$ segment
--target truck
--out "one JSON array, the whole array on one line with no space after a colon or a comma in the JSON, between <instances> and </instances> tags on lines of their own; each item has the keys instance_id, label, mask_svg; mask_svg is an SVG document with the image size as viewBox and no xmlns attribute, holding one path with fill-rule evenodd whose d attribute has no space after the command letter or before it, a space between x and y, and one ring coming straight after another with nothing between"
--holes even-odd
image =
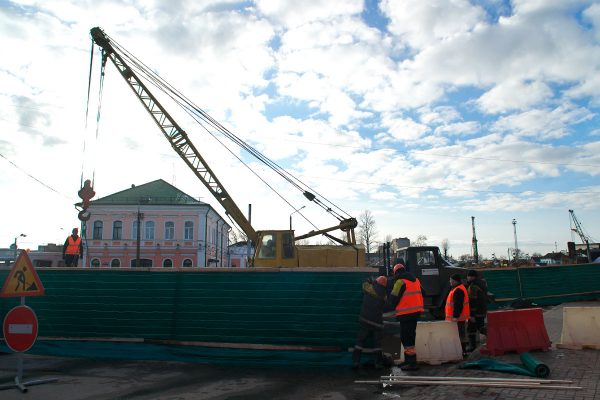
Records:
<instances>
[{"instance_id":1,"label":"truck","mask_svg":"<svg viewBox=\"0 0 600 400\"><path fill-rule=\"evenodd\" d=\"M424 303L426 309L434 318L438 319L443 318L445 301L450 290L449 277L457 273L466 278L467 269L455 266L442 257L440 250L437 246L409 246L397 249L392 255L389 265L385 265L380 269L380 273L387 275L391 275L391 267L397 263L401 263L405 265L406 269L418 278L424 292Z\"/></svg>"}]
</instances>

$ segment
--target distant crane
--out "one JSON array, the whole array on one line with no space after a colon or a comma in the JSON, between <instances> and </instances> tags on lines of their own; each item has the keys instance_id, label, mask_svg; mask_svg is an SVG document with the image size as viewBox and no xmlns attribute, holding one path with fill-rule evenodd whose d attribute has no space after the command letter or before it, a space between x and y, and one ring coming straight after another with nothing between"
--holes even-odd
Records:
<instances>
[{"instance_id":1,"label":"distant crane","mask_svg":"<svg viewBox=\"0 0 600 400\"><path fill-rule=\"evenodd\" d=\"M588 262L591 262L589 240L590 242L589 236L588 236L584 233L580 223L575 214L573 210L569 210L570 216L573 223L574 227L571 227L571 231L576 232L579 236L582 242L582 243L586 245L587 252Z\"/></svg>"},{"instance_id":2,"label":"distant crane","mask_svg":"<svg viewBox=\"0 0 600 400\"><path fill-rule=\"evenodd\" d=\"M474 223L475 217L473 216L471 217L472 221L472 249L474 262L477 264L479 263L479 259L477 242L475 226L475 221Z\"/></svg>"}]
</instances>

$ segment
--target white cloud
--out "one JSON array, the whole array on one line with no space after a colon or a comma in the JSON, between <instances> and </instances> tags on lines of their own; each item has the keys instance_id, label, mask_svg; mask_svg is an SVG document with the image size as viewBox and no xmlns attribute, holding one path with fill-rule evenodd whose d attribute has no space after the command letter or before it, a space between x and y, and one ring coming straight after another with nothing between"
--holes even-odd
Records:
<instances>
[{"instance_id":1,"label":"white cloud","mask_svg":"<svg viewBox=\"0 0 600 400\"><path fill-rule=\"evenodd\" d=\"M492 130L498 132L509 133L519 136L532 137L538 140L545 140L559 138L568 135L571 131L571 126L591 119L595 115L585 108L574 106L570 104L566 104L553 109L535 109L501 118L493 124Z\"/></svg>"},{"instance_id":2,"label":"white cloud","mask_svg":"<svg viewBox=\"0 0 600 400\"><path fill-rule=\"evenodd\" d=\"M401 42L415 49L422 49L442 41L448 40L456 36L473 30L484 19L485 13L481 8L472 4L466 0L455 0L444 2L426 0L414 0L398 2L391 0L383 0L380 7L391 21L388 30L394 35L398 36Z\"/></svg>"},{"instance_id":3,"label":"white cloud","mask_svg":"<svg viewBox=\"0 0 600 400\"><path fill-rule=\"evenodd\" d=\"M460 119L460 114L454 107L448 106L439 106L432 109L429 107L423 107L418 110L420 114L420 119L422 123L427 124L446 124Z\"/></svg>"},{"instance_id":4,"label":"white cloud","mask_svg":"<svg viewBox=\"0 0 600 400\"><path fill-rule=\"evenodd\" d=\"M480 126L479 122L475 121L470 121L466 122L461 122L453 123L445 125L438 126L433 132L437 135L462 135L460 136L472 135L480 131Z\"/></svg>"},{"instance_id":5,"label":"white cloud","mask_svg":"<svg viewBox=\"0 0 600 400\"><path fill-rule=\"evenodd\" d=\"M510 80L505 80L481 96L477 101L481 110L490 114L502 113L514 110L524 110L543 102L551 98L553 94L551 89L545 83L537 81L529 82Z\"/></svg>"},{"instance_id":6,"label":"white cloud","mask_svg":"<svg viewBox=\"0 0 600 400\"><path fill-rule=\"evenodd\" d=\"M287 28L293 28L311 22L324 20L328 21L342 15L352 15L360 13L363 8L363 0L333 0L325 2L318 0L304 0L301 5L291 2L284 2L276 0L256 0L258 10L268 17Z\"/></svg>"},{"instance_id":7,"label":"white cloud","mask_svg":"<svg viewBox=\"0 0 600 400\"><path fill-rule=\"evenodd\" d=\"M407 142L421 138L430 129L425 125L417 122L410 118L404 118L404 117L392 114L387 114L382 116L381 121L381 126L387 128L387 134L394 138L396 141Z\"/></svg>"}]
</instances>

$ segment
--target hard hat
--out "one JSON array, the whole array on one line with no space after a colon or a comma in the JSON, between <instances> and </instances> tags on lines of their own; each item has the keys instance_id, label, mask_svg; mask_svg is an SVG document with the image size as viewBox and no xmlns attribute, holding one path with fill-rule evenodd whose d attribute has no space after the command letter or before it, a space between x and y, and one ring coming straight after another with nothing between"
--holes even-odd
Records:
<instances>
[{"instance_id":1,"label":"hard hat","mask_svg":"<svg viewBox=\"0 0 600 400\"><path fill-rule=\"evenodd\" d=\"M387 277L382 275L376 278L376 282L382 286L387 287Z\"/></svg>"},{"instance_id":2,"label":"hard hat","mask_svg":"<svg viewBox=\"0 0 600 400\"><path fill-rule=\"evenodd\" d=\"M398 270L405 270L405 266L403 264L400 263L396 264L393 268L393 274L396 274Z\"/></svg>"}]
</instances>

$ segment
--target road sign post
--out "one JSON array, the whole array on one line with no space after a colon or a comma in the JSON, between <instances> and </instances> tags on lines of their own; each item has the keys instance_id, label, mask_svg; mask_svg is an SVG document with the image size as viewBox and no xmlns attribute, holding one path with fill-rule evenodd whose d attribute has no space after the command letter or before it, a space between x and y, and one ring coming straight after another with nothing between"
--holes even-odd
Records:
<instances>
[{"instance_id":1,"label":"road sign post","mask_svg":"<svg viewBox=\"0 0 600 400\"><path fill-rule=\"evenodd\" d=\"M25 305L25 296L40 296L44 294L44 288L26 252L22 251L17 259L0 292L0 297L21 297L21 305L15 307L6 314L3 323L3 335L6 345L13 351L17 353L17 374L14 384L0 386L0 390L18 387L23 393L27 392L27 386L32 386L57 381L56 378L29 381L23 383L23 364L24 358L23 353L31 348L37 339L38 331L38 321L35 312L29 307Z\"/></svg>"}]
</instances>

